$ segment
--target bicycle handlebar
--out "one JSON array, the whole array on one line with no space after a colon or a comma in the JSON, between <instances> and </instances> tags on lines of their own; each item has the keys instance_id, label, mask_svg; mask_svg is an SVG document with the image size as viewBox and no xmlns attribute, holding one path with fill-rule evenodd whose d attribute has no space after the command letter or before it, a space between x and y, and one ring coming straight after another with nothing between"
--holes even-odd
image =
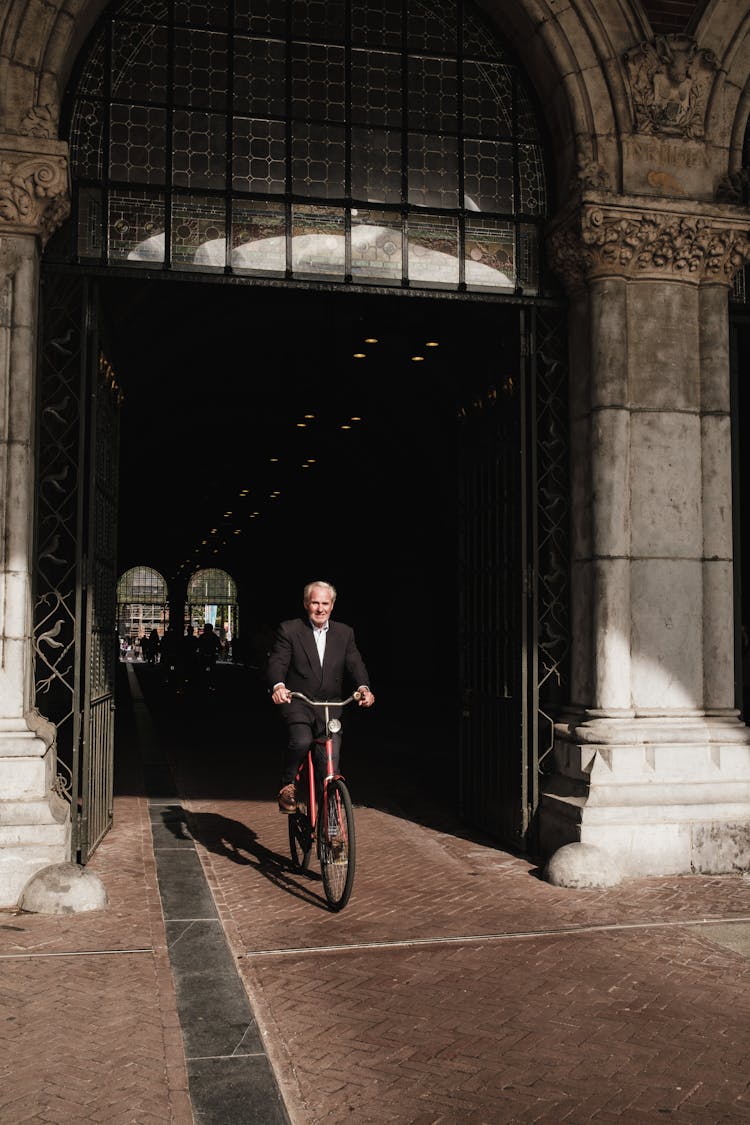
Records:
<instances>
[{"instance_id":1,"label":"bicycle handlebar","mask_svg":"<svg viewBox=\"0 0 750 1125\"><path fill-rule=\"evenodd\" d=\"M363 693L359 691L355 691L350 697L342 701L314 701L310 699L301 692L290 691L290 697L298 698L313 706L326 707L341 707L361 698Z\"/></svg>"}]
</instances>

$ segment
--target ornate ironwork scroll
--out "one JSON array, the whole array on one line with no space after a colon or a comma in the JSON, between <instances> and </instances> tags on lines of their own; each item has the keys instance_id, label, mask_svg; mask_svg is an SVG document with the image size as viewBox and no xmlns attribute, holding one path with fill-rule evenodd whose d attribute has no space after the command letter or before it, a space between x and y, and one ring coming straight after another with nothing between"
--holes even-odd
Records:
<instances>
[{"instance_id":1,"label":"ornate ironwork scroll","mask_svg":"<svg viewBox=\"0 0 750 1125\"><path fill-rule=\"evenodd\" d=\"M42 286L42 331L38 383L38 410L34 637L36 702L41 712L57 726L58 776L54 787L75 807L77 803L77 756L80 733L77 701L78 671L76 660L80 642L80 562L79 521L84 357L83 336L85 281L68 276L46 275Z\"/></svg>"},{"instance_id":2,"label":"ornate ironwork scroll","mask_svg":"<svg viewBox=\"0 0 750 1125\"><path fill-rule=\"evenodd\" d=\"M555 709L566 701L569 693L568 659L570 646L569 593L570 577L570 501L567 340L565 310L558 307L539 307L536 311L535 365L536 369L537 527L537 667L538 689L538 766L541 771L553 745Z\"/></svg>"},{"instance_id":3,"label":"ornate ironwork scroll","mask_svg":"<svg viewBox=\"0 0 750 1125\"><path fill-rule=\"evenodd\" d=\"M111 824L114 703L117 456L119 391L111 367L98 352L90 282L48 270L43 280L37 426L36 543L34 585L34 675L37 708L56 726L58 773L54 789L72 805L72 857L85 862Z\"/></svg>"}]
</instances>

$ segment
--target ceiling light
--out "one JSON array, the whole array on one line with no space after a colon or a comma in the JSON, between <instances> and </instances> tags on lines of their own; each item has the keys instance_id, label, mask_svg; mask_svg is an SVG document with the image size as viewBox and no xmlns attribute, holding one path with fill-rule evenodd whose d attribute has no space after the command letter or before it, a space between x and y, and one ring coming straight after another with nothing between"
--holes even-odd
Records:
<instances>
[{"instance_id":1,"label":"ceiling light","mask_svg":"<svg viewBox=\"0 0 750 1125\"><path fill-rule=\"evenodd\" d=\"M306 428L306 423L304 422L299 422L296 424L297 428Z\"/></svg>"},{"instance_id":2,"label":"ceiling light","mask_svg":"<svg viewBox=\"0 0 750 1125\"><path fill-rule=\"evenodd\" d=\"M277 463L279 460L279 458L277 457L272 457L268 460L272 463Z\"/></svg>"},{"instance_id":3,"label":"ceiling light","mask_svg":"<svg viewBox=\"0 0 750 1125\"><path fill-rule=\"evenodd\" d=\"M424 356L419 355L415 355L411 357L411 358L413 362L419 362L424 360Z\"/></svg>"},{"instance_id":4,"label":"ceiling light","mask_svg":"<svg viewBox=\"0 0 750 1125\"><path fill-rule=\"evenodd\" d=\"M307 459L308 464L314 464L316 463L316 459L310 458Z\"/></svg>"},{"instance_id":5,"label":"ceiling light","mask_svg":"<svg viewBox=\"0 0 750 1125\"><path fill-rule=\"evenodd\" d=\"M361 359L366 357L365 353L358 352L353 354L353 358L357 359Z\"/></svg>"},{"instance_id":6,"label":"ceiling light","mask_svg":"<svg viewBox=\"0 0 750 1125\"><path fill-rule=\"evenodd\" d=\"M351 425L347 424L343 424L340 428L343 430L349 430L351 429Z\"/></svg>"},{"instance_id":7,"label":"ceiling light","mask_svg":"<svg viewBox=\"0 0 750 1125\"><path fill-rule=\"evenodd\" d=\"M425 344L426 347L437 347L439 346L439 342L435 341L427 341Z\"/></svg>"},{"instance_id":8,"label":"ceiling light","mask_svg":"<svg viewBox=\"0 0 750 1125\"><path fill-rule=\"evenodd\" d=\"M364 342L367 344L376 344L378 341L378 339L374 337L368 337L370 338L365 338Z\"/></svg>"},{"instance_id":9,"label":"ceiling light","mask_svg":"<svg viewBox=\"0 0 750 1125\"><path fill-rule=\"evenodd\" d=\"M352 416L350 420L353 422L357 422L361 421L361 416Z\"/></svg>"},{"instance_id":10,"label":"ceiling light","mask_svg":"<svg viewBox=\"0 0 750 1125\"><path fill-rule=\"evenodd\" d=\"M314 419L316 415L312 414L305 414L304 417L306 419Z\"/></svg>"},{"instance_id":11,"label":"ceiling light","mask_svg":"<svg viewBox=\"0 0 750 1125\"><path fill-rule=\"evenodd\" d=\"M241 533L241 529L235 529L233 533L235 535L240 535Z\"/></svg>"},{"instance_id":12,"label":"ceiling light","mask_svg":"<svg viewBox=\"0 0 750 1125\"><path fill-rule=\"evenodd\" d=\"M225 511L224 516L224 518L231 517L233 513L232 511Z\"/></svg>"}]
</instances>

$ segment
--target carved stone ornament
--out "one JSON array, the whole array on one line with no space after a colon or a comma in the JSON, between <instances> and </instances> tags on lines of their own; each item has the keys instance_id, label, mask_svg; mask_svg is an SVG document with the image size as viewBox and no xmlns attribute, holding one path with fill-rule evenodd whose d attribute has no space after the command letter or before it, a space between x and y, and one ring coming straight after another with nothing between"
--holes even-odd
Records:
<instances>
[{"instance_id":1,"label":"carved stone ornament","mask_svg":"<svg viewBox=\"0 0 750 1125\"><path fill-rule=\"evenodd\" d=\"M0 156L0 233L38 233L45 242L54 231L67 217L70 209L67 172L67 163L64 157L50 155L30 156L23 154L3 152Z\"/></svg>"},{"instance_id":2,"label":"carved stone ornament","mask_svg":"<svg viewBox=\"0 0 750 1125\"><path fill-rule=\"evenodd\" d=\"M708 96L719 63L711 50L699 48L693 37L685 35L661 35L624 53L624 60L627 66L635 115L635 132L696 139L703 137Z\"/></svg>"},{"instance_id":3,"label":"carved stone ornament","mask_svg":"<svg viewBox=\"0 0 750 1125\"><path fill-rule=\"evenodd\" d=\"M747 205L750 200L750 169L743 168L722 178L717 185L716 196L718 202L724 202L739 205Z\"/></svg>"},{"instance_id":4,"label":"carved stone ornament","mask_svg":"<svg viewBox=\"0 0 750 1125\"><path fill-rule=\"evenodd\" d=\"M571 186L571 195L580 196L587 191L610 191L612 186L609 174L603 166L595 160L581 153L577 159L576 175Z\"/></svg>"},{"instance_id":5,"label":"carved stone ornament","mask_svg":"<svg viewBox=\"0 0 750 1125\"><path fill-rule=\"evenodd\" d=\"M587 279L612 274L625 277L656 277L700 281L713 280L730 284L734 275L750 258L750 223L745 220L713 215L636 210L628 207L613 207L588 202L555 228L549 238L550 265L570 290L580 287Z\"/></svg>"},{"instance_id":6,"label":"carved stone ornament","mask_svg":"<svg viewBox=\"0 0 750 1125\"><path fill-rule=\"evenodd\" d=\"M35 105L28 113L21 124L20 131L21 135L50 139L55 138L57 134L58 118L57 108L49 104Z\"/></svg>"}]
</instances>

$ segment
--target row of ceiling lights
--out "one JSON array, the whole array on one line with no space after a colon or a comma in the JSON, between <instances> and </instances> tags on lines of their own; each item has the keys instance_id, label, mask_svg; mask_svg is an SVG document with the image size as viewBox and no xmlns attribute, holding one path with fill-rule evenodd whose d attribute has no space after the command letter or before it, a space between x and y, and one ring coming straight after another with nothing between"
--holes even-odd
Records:
<instances>
[{"instance_id":1,"label":"row of ceiling lights","mask_svg":"<svg viewBox=\"0 0 750 1125\"><path fill-rule=\"evenodd\" d=\"M297 429L308 428L309 424L316 420L316 415L312 413L303 414L303 419L294 424ZM351 417L348 421L340 424L339 428L344 431L352 430L353 425L362 421L362 416L356 415ZM317 463L316 458L308 458L300 467L305 471ZM209 546L209 539L205 538L194 550L193 554L201 554L201 548ZM379 341L378 337L370 336L363 339L364 345L376 345ZM439 347L439 342L435 340L427 340L424 344L425 349ZM425 355L416 353L410 357L412 362L421 362L425 360ZM281 495L280 490L274 490L268 496L268 500L277 500ZM367 358L367 353L359 351L352 354L353 358L359 360ZM246 499L250 493L250 489L245 488L239 491L240 499ZM189 559L183 562L178 569L179 573L192 564ZM233 509L224 512L223 519L230 519L234 514ZM249 513L249 519L255 519L260 516L260 512L256 510ZM269 463L280 464L280 457L269 457ZM236 528L232 530L234 536L242 535L242 529ZM218 533L218 527L213 527L210 532L210 538ZM219 545L211 549L213 554L219 554ZM225 547L228 540L221 540L220 545Z\"/></svg>"},{"instance_id":2,"label":"row of ceiling lights","mask_svg":"<svg viewBox=\"0 0 750 1125\"><path fill-rule=\"evenodd\" d=\"M358 351L353 353L353 359L360 360L367 358L367 352ZM424 348L435 348L439 347L439 342L434 340L429 340L424 343ZM419 354L415 354L410 357L412 362L421 362L425 360L425 355ZM364 344L373 345L379 343L378 338L372 337L364 338Z\"/></svg>"}]
</instances>

